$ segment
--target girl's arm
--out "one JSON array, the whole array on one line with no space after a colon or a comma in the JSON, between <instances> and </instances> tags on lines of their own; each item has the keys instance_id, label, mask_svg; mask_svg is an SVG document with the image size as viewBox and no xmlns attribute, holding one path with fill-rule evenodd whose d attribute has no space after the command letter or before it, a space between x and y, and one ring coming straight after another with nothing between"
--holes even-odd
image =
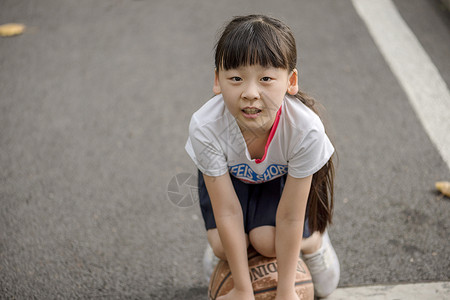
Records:
<instances>
[{"instance_id":1,"label":"girl's arm","mask_svg":"<svg viewBox=\"0 0 450 300\"><path fill-rule=\"evenodd\" d=\"M232 273L234 284L234 289L241 294L246 294L253 298L253 291L249 274L247 253L242 211L241 206L228 173L218 177L212 177L204 175L204 179L211 201L215 219L221 242L225 252L230 269Z\"/></svg>"},{"instance_id":2,"label":"girl's arm","mask_svg":"<svg viewBox=\"0 0 450 300\"><path fill-rule=\"evenodd\" d=\"M299 256L303 230L307 201L311 185L312 175L305 178L295 178L288 175L281 199L277 209L276 222L276 238L275 243L278 266L278 276L277 299L292 299L295 285L296 268Z\"/></svg>"}]
</instances>

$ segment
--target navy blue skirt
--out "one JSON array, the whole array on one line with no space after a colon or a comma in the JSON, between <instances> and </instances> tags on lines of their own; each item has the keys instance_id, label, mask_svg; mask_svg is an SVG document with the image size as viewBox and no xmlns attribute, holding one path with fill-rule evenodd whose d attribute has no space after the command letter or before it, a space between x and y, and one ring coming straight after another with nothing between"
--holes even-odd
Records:
<instances>
[{"instance_id":1,"label":"navy blue skirt","mask_svg":"<svg viewBox=\"0 0 450 300\"><path fill-rule=\"evenodd\" d=\"M243 182L230 174L231 180L242 208L244 221L244 229L247 234L254 228L262 226L276 226L275 222L277 209L284 187L287 175L273 179L273 180L257 184L251 184ZM210 198L205 185L203 175L199 170L198 173L198 186L200 207L205 224L206 230L216 228L216 226ZM307 216L304 225L303 237L307 239L311 234L308 227Z\"/></svg>"}]
</instances>

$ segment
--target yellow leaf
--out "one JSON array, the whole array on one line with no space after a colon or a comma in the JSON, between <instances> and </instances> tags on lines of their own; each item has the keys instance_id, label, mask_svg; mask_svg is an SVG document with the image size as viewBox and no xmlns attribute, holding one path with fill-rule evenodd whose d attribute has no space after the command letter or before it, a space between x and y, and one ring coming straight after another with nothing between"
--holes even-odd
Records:
<instances>
[{"instance_id":1,"label":"yellow leaf","mask_svg":"<svg viewBox=\"0 0 450 300\"><path fill-rule=\"evenodd\" d=\"M443 194L449 197L450 197L450 182L446 182L442 181L443 182L436 182L435 185L438 190Z\"/></svg>"},{"instance_id":2,"label":"yellow leaf","mask_svg":"<svg viewBox=\"0 0 450 300\"><path fill-rule=\"evenodd\" d=\"M8 23L10 24L6 24L0 25L0 36L5 37L13 36L18 35L23 33L25 29L25 25L21 24L13 23Z\"/></svg>"}]
</instances>

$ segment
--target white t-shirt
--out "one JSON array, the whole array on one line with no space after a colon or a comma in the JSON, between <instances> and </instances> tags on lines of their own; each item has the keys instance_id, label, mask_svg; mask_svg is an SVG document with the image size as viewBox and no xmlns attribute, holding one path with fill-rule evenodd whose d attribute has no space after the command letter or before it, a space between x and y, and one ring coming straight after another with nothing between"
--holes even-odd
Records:
<instances>
[{"instance_id":1,"label":"white t-shirt","mask_svg":"<svg viewBox=\"0 0 450 300\"><path fill-rule=\"evenodd\" d=\"M237 178L248 183L261 183L282 176L287 173L296 178L303 178L313 174L325 165L334 152L334 148L326 134L322 123L319 117L298 99L292 96L286 96L278 113L270 134L264 157L260 159L252 159L239 127L235 119L228 110L221 95L217 95L211 99L196 112L192 116L189 128L189 136L185 148L188 153L200 171L209 176L219 176L228 172Z\"/></svg>"}]
</instances>

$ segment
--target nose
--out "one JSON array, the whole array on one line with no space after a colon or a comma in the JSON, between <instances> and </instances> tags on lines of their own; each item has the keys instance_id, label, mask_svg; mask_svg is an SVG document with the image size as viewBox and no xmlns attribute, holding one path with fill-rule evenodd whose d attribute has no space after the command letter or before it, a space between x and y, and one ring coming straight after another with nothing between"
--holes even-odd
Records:
<instances>
[{"instance_id":1,"label":"nose","mask_svg":"<svg viewBox=\"0 0 450 300\"><path fill-rule=\"evenodd\" d=\"M243 92L242 93L242 98L248 100L250 100L259 99L260 95L259 90L257 84L253 83L248 83L244 88Z\"/></svg>"}]
</instances>

